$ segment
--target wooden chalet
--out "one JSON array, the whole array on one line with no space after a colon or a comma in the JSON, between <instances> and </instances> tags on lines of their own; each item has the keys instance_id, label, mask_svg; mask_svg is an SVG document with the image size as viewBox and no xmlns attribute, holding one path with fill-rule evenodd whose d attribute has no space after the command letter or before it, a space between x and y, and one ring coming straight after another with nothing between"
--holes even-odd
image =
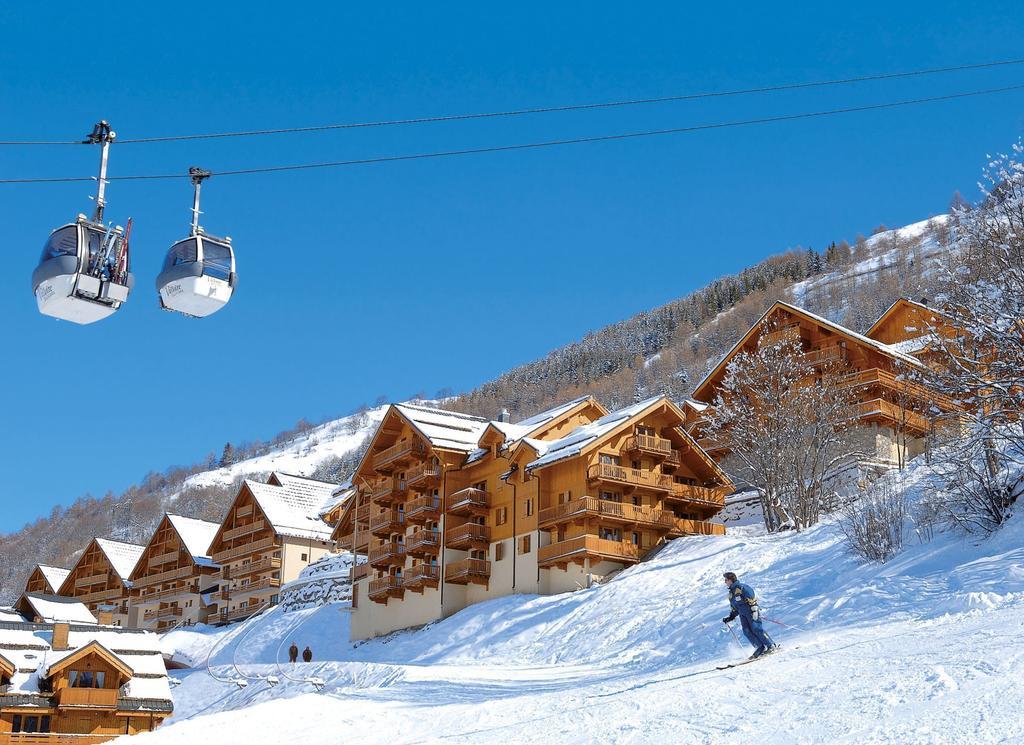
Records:
<instances>
[{"instance_id":1,"label":"wooden chalet","mask_svg":"<svg viewBox=\"0 0 1024 745\"><path fill-rule=\"evenodd\" d=\"M162 632L174 626L208 622L209 602L214 586L218 581L219 568L209 556L210 545L220 526L216 523L169 514L165 514L137 563L130 579L132 586L132 601L130 625Z\"/></svg>"},{"instance_id":2,"label":"wooden chalet","mask_svg":"<svg viewBox=\"0 0 1024 745\"><path fill-rule=\"evenodd\" d=\"M14 607L17 612L27 620L38 623L46 623L65 622L91 624L97 624L98 620L85 604L75 599L56 595L25 592ZM110 614L104 614L104 621L110 620Z\"/></svg>"},{"instance_id":3,"label":"wooden chalet","mask_svg":"<svg viewBox=\"0 0 1024 745\"><path fill-rule=\"evenodd\" d=\"M338 485L274 471L266 484L245 480L209 546L210 558L220 566L217 591L211 598L209 622L220 624L243 620L277 603L281 585L297 578L304 568L333 550L332 528L319 516L324 504L330 500Z\"/></svg>"},{"instance_id":4,"label":"wooden chalet","mask_svg":"<svg viewBox=\"0 0 1024 745\"><path fill-rule=\"evenodd\" d=\"M715 463L680 428L684 415L663 396L611 414L588 395L519 422L493 421L454 412L406 404L390 406L354 476L355 495L348 500L333 534L340 547L368 556L368 563L354 567L353 638L365 638L444 617L475 602L516 592L549 593L564 591L639 560L645 552L667 538L690 534L722 534L725 527L708 521L721 508L729 483Z\"/></svg>"},{"instance_id":5,"label":"wooden chalet","mask_svg":"<svg viewBox=\"0 0 1024 745\"><path fill-rule=\"evenodd\" d=\"M788 303L776 302L733 347L693 393L694 402L687 407L687 428L705 450L717 458L729 454L728 442L714 441L704 435L704 428L714 413L711 407L730 361L744 350L752 351L760 344L784 338L796 339L812 371L828 364L831 384L851 387L855 392L855 425L861 450L867 463L884 467L899 464L923 452L935 425L933 412L955 412L960 408L956 402L914 380L914 373L924 370L924 363L906 350L905 339L892 332L895 316L874 330L879 337L897 339L891 344L853 331Z\"/></svg>"},{"instance_id":6,"label":"wooden chalet","mask_svg":"<svg viewBox=\"0 0 1024 745\"><path fill-rule=\"evenodd\" d=\"M28 617L0 621L0 743L13 745L77 743L87 745L108 741L120 735L151 731L174 711L158 636L143 631L77 622L41 622ZM59 605L61 599L50 600L43 605ZM63 599L64 606L75 602Z\"/></svg>"},{"instance_id":7,"label":"wooden chalet","mask_svg":"<svg viewBox=\"0 0 1024 745\"><path fill-rule=\"evenodd\" d=\"M93 538L60 587L58 594L78 600L83 603L95 614L104 611L112 612L114 624L123 626L129 624L130 602L130 577L145 547L108 539Z\"/></svg>"},{"instance_id":8,"label":"wooden chalet","mask_svg":"<svg viewBox=\"0 0 1024 745\"><path fill-rule=\"evenodd\" d=\"M70 570L46 565L37 564L31 573L26 583L25 592L56 595L70 572Z\"/></svg>"}]
</instances>

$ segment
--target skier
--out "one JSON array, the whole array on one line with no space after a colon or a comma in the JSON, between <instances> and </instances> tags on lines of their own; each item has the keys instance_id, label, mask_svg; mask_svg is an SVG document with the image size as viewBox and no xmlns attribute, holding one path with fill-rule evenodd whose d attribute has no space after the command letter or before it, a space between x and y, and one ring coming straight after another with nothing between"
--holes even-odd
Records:
<instances>
[{"instance_id":1,"label":"skier","mask_svg":"<svg viewBox=\"0 0 1024 745\"><path fill-rule=\"evenodd\" d=\"M299 651L297 646L294 640L289 649L289 659L290 663L296 663L298 658Z\"/></svg>"},{"instance_id":2,"label":"skier","mask_svg":"<svg viewBox=\"0 0 1024 745\"><path fill-rule=\"evenodd\" d=\"M727 625L739 615L744 635L755 648L754 653L750 656L750 660L756 659L764 654L773 652L777 650L777 645L763 629L760 611L754 590L748 585L739 582L735 573L726 571L723 576L729 591L729 599L731 610L730 615L722 619Z\"/></svg>"},{"instance_id":3,"label":"skier","mask_svg":"<svg viewBox=\"0 0 1024 745\"><path fill-rule=\"evenodd\" d=\"M306 646L302 654L303 661L308 663L312 661L312 653L310 647Z\"/></svg>"}]
</instances>

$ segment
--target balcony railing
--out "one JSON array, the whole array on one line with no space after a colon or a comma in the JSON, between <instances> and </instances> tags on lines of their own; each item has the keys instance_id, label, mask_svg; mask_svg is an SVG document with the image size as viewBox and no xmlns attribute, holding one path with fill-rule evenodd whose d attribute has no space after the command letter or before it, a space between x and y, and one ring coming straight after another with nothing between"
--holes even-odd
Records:
<instances>
[{"instance_id":1,"label":"balcony railing","mask_svg":"<svg viewBox=\"0 0 1024 745\"><path fill-rule=\"evenodd\" d=\"M440 477L441 471L440 465L424 462L412 467L406 473L406 482L408 486L423 485L434 482Z\"/></svg>"},{"instance_id":2,"label":"balcony railing","mask_svg":"<svg viewBox=\"0 0 1024 745\"><path fill-rule=\"evenodd\" d=\"M612 464L592 464L588 470L588 477L592 480L609 481L624 484L635 487L661 491L670 491L673 479L667 475L647 470L630 468Z\"/></svg>"},{"instance_id":3,"label":"balcony railing","mask_svg":"<svg viewBox=\"0 0 1024 745\"><path fill-rule=\"evenodd\" d=\"M90 586L97 584L104 584L107 582L109 574L105 573L83 576L76 579L75 584L76 588Z\"/></svg>"},{"instance_id":4,"label":"balcony railing","mask_svg":"<svg viewBox=\"0 0 1024 745\"><path fill-rule=\"evenodd\" d=\"M56 698L58 707L70 706L88 708L116 708L118 696L118 688L83 688L68 687L60 689L57 693Z\"/></svg>"},{"instance_id":5,"label":"balcony railing","mask_svg":"<svg viewBox=\"0 0 1024 745\"><path fill-rule=\"evenodd\" d=\"M488 526L470 523L446 530L445 544L448 549L467 550L473 548L485 548L490 541L490 530Z\"/></svg>"},{"instance_id":6,"label":"balcony railing","mask_svg":"<svg viewBox=\"0 0 1024 745\"><path fill-rule=\"evenodd\" d=\"M665 513L664 522L669 529L669 537L675 537L689 535L725 535L726 530L724 525L702 521L676 517L670 513Z\"/></svg>"},{"instance_id":7,"label":"balcony railing","mask_svg":"<svg viewBox=\"0 0 1024 745\"><path fill-rule=\"evenodd\" d=\"M641 434L637 434L626 438L624 450L632 452L637 451L664 457L670 454L672 450L671 441L667 439L653 435Z\"/></svg>"},{"instance_id":8,"label":"balcony railing","mask_svg":"<svg viewBox=\"0 0 1024 745\"><path fill-rule=\"evenodd\" d=\"M799 341L801 337L800 328L799 324L792 324L763 333L760 338L760 344L765 345L778 343L784 341Z\"/></svg>"},{"instance_id":9,"label":"balcony railing","mask_svg":"<svg viewBox=\"0 0 1024 745\"><path fill-rule=\"evenodd\" d=\"M406 554L404 544L395 542L388 542L384 544L376 547L370 548L368 555L368 561L371 566L398 564L404 563Z\"/></svg>"},{"instance_id":10,"label":"balcony railing","mask_svg":"<svg viewBox=\"0 0 1024 745\"><path fill-rule=\"evenodd\" d=\"M375 454L373 460L373 468L378 469L390 466L413 455L420 455L426 453L426 446L418 440L407 440L402 441Z\"/></svg>"},{"instance_id":11,"label":"balcony railing","mask_svg":"<svg viewBox=\"0 0 1024 745\"><path fill-rule=\"evenodd\" d=\"M277 570L281 568L282 560L278 557L265 557L265 558L235 567L232 577L238 578L267 571Z\"/></svg>"},{"instance_id":12,"label":"balcony railing","mask_svg":"<svg viewBox=\"0 0 1024 745\"><path fill-rule=\"evenodd\" d=\"M669 497L672 499L698 503L704 506L722 508L725 502L725 490L679 483L673 483Z\"/></svg>"},{"instance_id":13,"label":"balcony railing","mask_svg":"<svg viewBox=\"0 0 1024 745\"><path fill-rule=\"evenodd\" d=\"M603 539L593 535L584 535L557 542L539 548L538 563L542 566L563 563L587 558L628 563L636 563L647 549L629 542Z\"/></svg>"},{"instance_id":14,"label":"balcony railing","mask_svg":"<svg viewBox=\"0 0 1024 745\"><path fill-rule=\"evenodd\" d=\"M697 440L697 444L708 454L725 451L730 449L730 444L726 441L721 439L710 437L704 437Z\"/></svg>"},{"instance_id":15,"label":"balcony railing","mask_svg":"<svg viewBox=\"0 0 1024 745\"><path fill-rule=\"evenodd\" d=\"M840 362L845 360L846 356L845 349L837 345L833 344L805 352L801 355L801 359L806 363L813 366L834 362Z\"/></svg>"},{"instance_id":16,"label":"balcony railing","mask_svg":"<svg viewBox=\"0 0 1024 745\"><path fill-rule=\"evenodd\" d=\"M148 562L148 567L154 567L173 562L179 558L180 552L178 551L171 551L161 554L152 556Z\"/></svg>"},{"instance_id":17,"label":"balcony railing","mask_svg":"<svg viewBox=\"0 0 1024 745\"><path fill-rule=\"evenodd\" d=\"M362 564L354 565L350 568L350 580L353 582L357 581L369 575L369 565L365 563Z\"/></svg>"},{"instance_id":18,"label":"balcony railing","mask_svg":"<svg viewBox=\"0 0 1024 745\"><path fill-rule=\"evenodd\" d=\"M257 581L231 588L229 591L232 597L240 597L250 593L261 592L278 588L281 586L281 578L266 577Z\"/></svg>"},{"instance_id":19,"label":"balcony railing","mask_svg":"<svg viewBox=\"0 0 1024 745\"><path fill-rule=\"evenodd\" d=\"M261 602L244 608L240 608L230 611L226 611L221 614L221 620L225 622L231 622L248 618L264 610L270 606L269 602Z\"/></svg>"},{"instance_id":20,"label":"balcony railing","mask_svg":"<svg viewBox=\"0 0 1024 745\"><path fill-rule=\"evenodd\" d=\"M394 575L388 575L381 578L373 579L369 582L368 591L368 595L370 599L376 602L386 602L388 597L401 597L403 591L402 582L402 578Z\"/></svg>"},{"instance_id":21,"label":"balcony railing","mask_svg":"<svg viewBox=\"0 0 1024 745\"><path fill-rule=\"evenodd\" d=\"M600 517L630 523L652 525L660 525L662 520L662 511L652 507L618 502L587 496L549 508L542 509L539 514L539 526L543 526L585 517Z\"/></svg>"},{"instance_id":22,"label":"balcony railing","mask_svg":"<svg viewBox=\"0 0 1024 745\"><path fill-rule=\"evenodd\" d=\"M405 571L402 580L403 587L414 592L421 592L426 587L437 587L439 582L439 567L436 565L420 564Z\"/></svg>"},{"instance_id":23,"label":"balcony railing","mask_svg":"<svg viewBox=\"0 0 1024 745\"><path fill-rule=\"evenodd\" d=\"M488 492L474 487L467 487L445 497L445 508L447 512L456 515L479 514L486 514L489 508L490 496Z\"/></svg>"},{"instance_id":24,"label":"balcony railing","mask_svg":"<svg viewBox=\"0 0 1024 745\"><path fill-rule=\"evenodd\" d=\"M355 519L359 522L368 522L370 517L370 504L362 504L356 510Z\"/></svg>"},{"instance_id":25,"label":"balcony railing","mask_svg":"<svg viewBox=\"0 0 1024 745\"><path fill-rule=\"evenodd\" d=\"M150 621L169 618L180 617L183 613L183 608L179 606L169 606L145 611L144 616L144 621Z\"/></svg>"},{"instance_id":26,"label":"balcony railing","mask_svg":"<svg viewBox=\"0 0 1024 745\"><path fill-rule=\"evenodd\" d=\"M453 584L488 583L490 574L490 562L485 560L471 559L465 559L447 565L445 569L445 581Z\"/></svg>"},{"instance_id":27,"label":"balcony railing","mask_svg":"<svg viewBox=\"0 0 1024 745\"><path fill-rule=\"evenodd\" d=\"M682 463L682 457L680 451L672 448L669 453L664 457L663 466L680 466Z\"/></svg>"},{"instance_id":28,"label":"balcony railing","mask_svg":"<svg viewBox=\"0 0 1024 745\"><path fill-rule=\"evenodd\" d=\"M271 548L276 546L276 537L269 536L262 539L218 552L211 557L215 563L223 564L225 561L266 549Z\"/></svg>"},{"instance_id":29,"label":"balcony railing","mask_svg":"<svg viewBox=\"0 0 1024 745\"><path fill-rule=\"evenodd\" d=\"M94 603L109 600L116 600L122 598L126 591L123 589L115 589L102 590L75 596L76 600L83 603Z\"/></svg>"},{"instance_id":30,"label":"balcony railing","mask_svg":"<svg viewBox=\"0 0 1024 745\"><path fill-rule=\"evenodd\" d=\"M851 414L855 418L867 418L877 416L885 419L890 422L907 430L923 433L930 431L931 423L928 418L916 412L883 399L876 399L853 405Z\"/></svg>"},{"instance_id":31,"label":"balcony railing","mask_svg":"<svg viewBox=\"0 0 1024 745\"><path fill-rule=\"evenodd\" d=\"M145 575L141 577L133 583L136 588L141 587L145 587L162 583L173 580L191 577L198 569L194 566L189 566L181 567L163 572Z\"/></svg>"},{"instance_id":32,"label":"balcony railing","mask_svg":"<svg viewBox=\"0 0 1024 745\"><path fill-rule=\"evenodd\" d=\"M406 540L406 553L413 555L437 554L440 546L440 536L438 530L421 530L416 532Z\"/></svg>"},{"instance_id":33,"label":"balcony railing","mask_svg":"<svg viewBox=\"0 0 1024 745\"><path fill-rule=\"evenodd\" d=\"M389 478L387 481L378 484L372 487L370 493L370 501L380 503L388 503L397 495L394 495L394 482Z\"/></svg>"},{"instance_id":34,"label":"balcony railing","mask_svg":"<svg viewBox=\"0 0 1024 745\"><path fill-rule=\"evenodd\" d=\"M138 597L137 602L141 604L146 604L157 601L164 598L190 594L198 594L199 590L198 585L191 584L189 585L183 585L147 593Z\"/></svg>"},{"instance_id":35,"label":"balcony railing","mask_svg":"<svg viewBox=\"0 0 1024 745\"><path fill-rule=\"evenodd\" d=\"M370 532L375 535L380 536L384 536L394 533L404 531L404 514L398 510L390 509L370 517Z\"/></svg>"},{"instance_id":36,"label":"balcony railing","mask_svg":"<svg viewBox=\"0 0 1024 745\"><path fill-rule=\"evenodd\" d=\"M405 505L405 514L408 521L414 523L420 523L439 518L440 504L440 497L433 495L425 495L409 501Z\"/></svg>"},{"instance_id":37,"label":"balcony railing","mask_svg":"<svg viewBox=\"0 0 1024 745\"><path fill-rule=\"evenodd\" d=\"M902 397L907 402L913 401L920 404L933 404L946 411L959 411L962 407L958 403L948 396L932 390L916 381L907 379L902 379L895 373L878 368L872 368L846 374L836 378L836 384L845 387L880 387Z\"/></svg>"},{"instance_id":38,"label":"balcony railing","mask_svg":"<svg viewBox=\"0 0 1024 745\"><path fill-rule=\"evenodd\" d=\"M221 539L226 541L263 530L266 526L265 520L256 520L250 523L230 529L224 532Z\"/></svg>"}]
</instances>

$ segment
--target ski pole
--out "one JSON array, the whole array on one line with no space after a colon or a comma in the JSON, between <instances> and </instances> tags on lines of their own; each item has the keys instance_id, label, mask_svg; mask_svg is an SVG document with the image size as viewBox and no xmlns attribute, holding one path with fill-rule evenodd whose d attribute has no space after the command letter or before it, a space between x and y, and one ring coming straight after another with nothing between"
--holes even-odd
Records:
<instances>
[{"instance_id":1,"label":"ski pole","mask_svg":"<svg viewBox=\"0 0 1024 745\"><path fill-rule=\"evenodd\" d=\"M784 627L802 631L807 631L804 628L797 626L790 625L770 618L765 617L764 619L770 622Z\"/></svg>"},{"instance_id":2,"label":"ski pole","mask_svg":"<svg viewBox=\"0 0 1024 745\"><path fill-rule=\"evenodd\" d=\"M736 641L738 645L740 645L742 649L743 646L738 637L735 631L732 627L730 623L726 622L725 624L730 631L733 637Z\"/></svg>"}]
</instances>

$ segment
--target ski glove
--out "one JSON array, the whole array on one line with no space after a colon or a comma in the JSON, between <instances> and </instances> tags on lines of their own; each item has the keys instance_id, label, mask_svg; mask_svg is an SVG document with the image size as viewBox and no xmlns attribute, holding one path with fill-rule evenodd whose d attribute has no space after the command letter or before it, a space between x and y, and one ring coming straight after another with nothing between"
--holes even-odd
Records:
<instances>
[{"instance_id":1,"label":"ski glove","mask_svg":"<svg viewBox=\"0 0 1024 745\"><path fill-rule=\"evenodd\" d=\"M728 624L729 623L736 618L737 614L734 610L730 615L722 619L724 623Z\"/></svg>"}]
</instances>

